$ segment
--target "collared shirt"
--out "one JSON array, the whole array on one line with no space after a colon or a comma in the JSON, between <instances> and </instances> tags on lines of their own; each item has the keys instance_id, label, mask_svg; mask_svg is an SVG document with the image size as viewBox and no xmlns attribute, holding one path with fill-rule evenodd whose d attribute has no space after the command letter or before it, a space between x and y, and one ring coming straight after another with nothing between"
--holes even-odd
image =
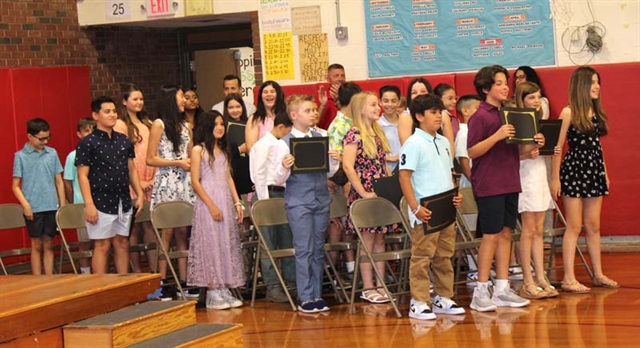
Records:
<instances>
[{"instance_id":1,"label":"collared shirt","mask_svg":"<svg viewBox=\"0 0 640 348\"><path fill-rule=\"evenodd\" d=\"M275 185L274 177L275 165L275 153L274 148L278 141L278 139L269 131L265 136L258 140L252 148L251 148L249 156L250 164L250 177L255 186L255 191L259 200L265 199L269 199L268 188L269 185Z\"/></svg>"},{"instance_id":2,"label":"collared shirt","mask_svg":"<svg viewBox=\"0 0 640 348\"><path fill-rule=\"evenodd\" d=\"M128 161L135 158L134 146L127 137L120 133L112 131L110 138L108 133L96 128L91 134L80 140L76 150L76 166L89 166L89 181L94 204L99 211L109 214L118 214L118 206L121 201L123 211L129 211L132 205L129 190L130 183Z\"/></svg>"},{"instance_id":3,"label":"collared shirt","mask_svg":"<svg viewBox=\"0 0 640 348\"><path fill-rule=\"evenodd\" d=\"M348 131L352 126L353 121L339 110L335 118L328 128L328 132L330 149L335 150L342 154L343 150L343 141L344 137Z\"/></svg>"},{"instance_id":4,"label":"collared shirt","mask_svg":"<svg viewBox=\"0 0 640 348\"><path fill-rule=\"evenodd\" d=\"M420 128L416 128L413 134L407 140L402 147L401 151L399 167L400 170L412 170L411 181L415 197L418 202L423 198L447 191L454 187L451 173L452 161L449 141L443 136L437 133L435 137L427 133ZM414 217L413 213L409 213L412 225L423 223Z\"/></svg>"},{"instance_id":5,"label":"collared shirt","mask_svg":"<svg viewBox=\"0 0 640 348\"><path fill-rule=\"evenodd\" d=\"M321 136L326 137L328 136L328 131L324 129L320 128L316 126L317 127L312 127L311 126L310 131L315 132L320 134Z\"/></svg>"},{"instance_id":6,"label":"collared shirt","mask_svg":"<svg viewBox=\"0 0 640 348\"><path fill-rule=\"evenodd\" d=\"M58 210L59 205L58 195L56 190L55 177L57 174L61 173L63 169L55 149L45 146L42 151L38 151L26 142L24 148L14 154L13 178L21 178L21 188L24 195L31 207L33 213Z\"/></svg>"},{"instance_id":7,"label":"collared shirt","mask_svg":"<svg viewBox=\"0 0 640 348\"><path fill-rule=\"evenodd\" d=\"M77 169L75 165L76 150L72 150L68 155L65 161L63 180L71 181L73 189L73 204L79 204L84 203L84 202L79 185L77 174ZM68 199L72 197L67 197Z\"/></svg>"},{"instance_id":8,"label":"collared shirt","mask_svg":"<svg viewBox=\"0 0 640 348\"><path fill-rule=\"evenodd\" d=\"M389 145L392 151L387 156L397 156L400 152L401 146L397 129L397 123L395 124L391 123L382 115L377 122L383 129ZM394 171L399 162L396 161L392 161L394 162L386 161L392 171Z\"/></svg>"},{"instance_id":9,"label":"collared shirt","mask_svg":"<svg viewBox=\"0 0 640 348\"><path fill-rule=\"evenodd\" d=\"M289 144L282 139L279 139L274 147L273 151L275 155L274 158L272 170L271 170L274 174L274 181L275 185L282 186L285 184L290 175L291 170L283 167L282 162L285 156L290 153ZM329 159L329 165L330 169L327 174L327 178L333 176L337 170L340 163L331 157ZM314 136L310 129L306 134L294 128L291 129L291 135L296 138L310 137Z\"/></svg>"},{"instance_id":10,"label":"collared shirt","mask_svg":"<svg viewBox=\"0 0 640 348\"><path fill-rule=\"evenodd\" d=\"M470 168L472 165L472 160L469 158L467 148L468 126L466 123L460 123L460 128L455 138L455 143L454 141L455 149L455 154L459 161L460 158L468 158ZM460 179L459 187L471 187L471 183L467 177L463 173Z\"/></svg>"},{"instance_id":11,"label":"collared shirt","mask_svg":"<svg viewBox=\"0 0 640 348\"><path fill-rule=\"evenodd\" d=\"M521 192L519 170L520 166L518 144L507 144L505 140L501 140L493 145L485 154L474 159L472 170L471 179L473 190L476 197L482 197ZM471 148L478 143L492 136L502 125L499 109L492 105L482 101L474 115L469 121L468 130L467 148Z\"/></svg>"},{"instance_id":12,"label":"collared shirt","mask_svg":"<svg viewBox=\"0 0 640 348\"><path fill-rule=\"evenodd\" d=\"M254 114L256 110L256 108L253 103L253 99L252 101L251 98L247 97L242 97L247 112L247 116L250 116ZM213 110L217 111L224 115L224 100L223 100L213 106L212 109Z\"/></svg>"},{"instance_id":13,"label":"collared shirt","mask_svg":"<svg viewBox=\"0 0 640 348\"><path fill-rule=\"evenodd\" d=\"M328 95L328 99L326 103L320 118L319 127L324 129L328 129L330 125L336 117L339 110L338 109L331 93L327 93Z\"/></svg>"}]
</instances>

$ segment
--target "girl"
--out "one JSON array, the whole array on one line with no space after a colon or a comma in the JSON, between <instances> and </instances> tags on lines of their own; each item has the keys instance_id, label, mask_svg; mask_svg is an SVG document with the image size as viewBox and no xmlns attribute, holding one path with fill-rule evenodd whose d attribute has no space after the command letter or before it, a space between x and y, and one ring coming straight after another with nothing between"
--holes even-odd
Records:
<instances>
[{"instance_id":1,"label":"girl","mask_svg":"<svg viewBox=\"0 0 640 348\"><path fill-rule=\"evenodd\" d=\"M274 118L278 112L286 110L285 98L282 89L278 83L274 81L266 81L261 86L259 90L259 98L257 108L255 113L249 117L245 131L246 151L248 153L253 145L268 132L273 128Z\"/></svg>"},{"instance_id":2,"label":"girl","mask_svg":"<svg viewBox=\"0 0 640 348\"><path fill-rule=\"evenodd\" d=\"M377 122L380 116L380 108L377 97L368 91L354 95L350 104L353 117L353 127L346 133L343 143L343 168L349 180L351 187L347 201L349 206L356 200L360 198L371 198L377 196L373 191L373 183L375 178L390 176L391 173L387 165L385 156L390 150L387 140L381 127ZM363 230L363 241L368 249L373 253L385 252L384 236L386 232L393 233L398 232L399 225L384 226ZM373 289L362 292L361 298L372 303L385 303L390 301L388 294L374 289L372 265L365 263L360 265L364 288ZM348 212L346 220L346 234L355 234L355 229ZM376 266L381 275L385 275L385 262L376 262ZM378 285L382 280L378 279Z\"/></svg>"},{"instance_id":3,"label":"girl","mask_svg":"<svg viewBox=\"0 0 640 348\"><path fill-rule=\"evenodd\" d=\"M516 69L514 76L514 80L515 86L523 82L530 82L535 84L539 86L540 90L541 98L541 105L542 119L548 119L550 115L550 109L549 102L544 93L541 82L535 70L528 66L521 66Z\"/></svg>"},{"instance_id":4,"label":"girl","mask_svg":"<svg viewBox=\"0 0 640 348\"><path fill-rule=\"evenodd\" d=\"M518 208L522 221L522 232L519 244L519 255L522 266L523 280L523 285L520 291L520 296L525 298L534 299L559 296L557 290L547 282L544 276L544 255L543 236L545 215L547 210L553 207L552 199L548 187L546 166L544 158L539 157L539 149L537 148L520 156L520 174L522 190L519 196ZM524 82L517 85L515 93L516 106L520 108L532 108L536 110L536 116L543 119L541 105L541 93L539 85L529 82ZM530 266L532 257L537 281L534 281ZM559 150L557 146L555 152L559 154Z\"/></svg>"},{"instance_id":5,"label":"girl","mask_svg":"<svg viewBox=\"0 0 640 348\"><path fill-rule=\"evenodd\" d=\"M245 139L239 140L231 140L228 142L233 179L236 184L237 193L240 195L247 194L253 191L253 184L250 177L249 160L246 143ZM241 95L233 93L225 97L223 105L225 125L231 122L246 125L248 119L245 105Z\"/></svg>"},{"instance_id":6,"label":"girl","mask_svg":"<svg viewBox=\"0 0 640 348\"><path fill-rule=\"evenodd\" d=\"M193 164L192 173L192 184L197 196L195 204L188 260L188 286L207 287L206 305L207 309L224 309L242 306L242 301L231 295L229 288L239 287L245 284L244 268L240 245L238 225L243 220L243 208L236 190L231 174L225 134L225 124L223 116L218 111L206 111L195 133L191 159Z\"/></svg>"},{"instance_id":7,"label":"girl","mask_svg":"<svg viewBox=\"0 0 640 348\"><path fill-rule=\"evenodd\" d=\"M443 119L450 119L454 140L456 136L460 127L460 123L457 117L456 117L450 113L455 109L457 100L456 92L454 88L450 85L445 83L440 83L435 87L434 92L441 100L445 108L442 112Z\"/></svg>"},{"instance_id":8,"label":"girl","mask_svg":"<svg viewBox=\"0 0 640 348\"><path fill-rule=\"evenodd\" d=\"M136 166L142 189L145 194L145 200L150 202L155 173L155 168L147 166L146 158L151 122L144 108L144 97L139 87L132 83L125 85L122 97L122 107L117 121L114 130L127 136L134 145L135 153L134 162ZM143 239L144 243L148 243L155 242L156 238L150 221L139 223L134 223L129 238L130 245L136 245L140 243L140 231L143 231ZM140 255L138 252L130 253L130 258L133 268L134 273L141 273ZM157 250L148 250L144 252L147 256L148 264L152 271L155 272ZM135 199L135 192L131 189L131 197Z\"/></svg>"},{"instance_id":9,"label":"girl","mask_svg":"<svg viewBox=\"0 0 640 348\"><path fill-rule=\"evenodd\" d=\"M185 101L183 92L179 87L172 85L166 85L161 87L158 97L157 108L157 117L151 127L146 158L147 165L157 167L155 175L150 204L152 210L154 205L161 202L182 200L193 203L195 198L191 184L189 154L192 147L191 136L191 130L184 118L184 111ZM176 250L181 251L187 250L187 227L175 229L166 229L162 231L162 244L168 249L175 232L176 238ZM180 279L181 283L185 281L187 264L183 257L178 260ZM160 260L158 264L162 282L166 282L167 260ZM173 290L163 287L163 298L170 298Z\"/></svg>"},{"instance_id":10,"label":"girl","mask_svg":"<svg viewBox=\"0 0 640 348\"><path fill-rule=\"evenodd\" d=\"M198 96L195 90L191 89L185 91L184 94L185 101L184 114L186 122L189 124L189 128L193 131L197 126L199 120L203 111L203 110L199 104Z\"/></svg>"},{"instance_id":11,"label":"girl","mask_svg":"<svg viewBox=\"0 0 640 348\"><path fill-rule=\"evenodd\" d=\"M558 145L561 149L567 139L570 148L561 161L559 156L552 157L552 173L551 194L555 200L561 194L567 222L563 243L564 278L562 282L562 290L569 292L587 293L590 289L577 281L574 272L574 262L577 240L582 228L584 217L584 224L588 249L595 277L593 286L617 288L619 284L603 274L601 262L600 229L600 215L603 197L609 194L609 181L599 137L608 134L608 118L602 107L600 95L600 77L596 70L591 67L578 67L571 76L569 90L569 105L563 109L559 117L563 121Z\"/></svg>"}]
</instances>

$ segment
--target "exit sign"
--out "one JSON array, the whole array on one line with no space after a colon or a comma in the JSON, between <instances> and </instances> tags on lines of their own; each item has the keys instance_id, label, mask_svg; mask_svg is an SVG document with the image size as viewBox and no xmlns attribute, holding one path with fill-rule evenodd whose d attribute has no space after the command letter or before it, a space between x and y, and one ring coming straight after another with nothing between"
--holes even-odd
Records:
<instances>
[{"instance_id":1,"label":"exit sign","mask_svg":"<svg viewBox=\"0 0 640 348\"><path fill-rule=\"evenodd\" d=\"M167 16L174 15L176 10L176 6L173 5L178 3L174 0L147 0L146 3L147 4L146 11L147 17Z\"/></svg>"}]
</instances>

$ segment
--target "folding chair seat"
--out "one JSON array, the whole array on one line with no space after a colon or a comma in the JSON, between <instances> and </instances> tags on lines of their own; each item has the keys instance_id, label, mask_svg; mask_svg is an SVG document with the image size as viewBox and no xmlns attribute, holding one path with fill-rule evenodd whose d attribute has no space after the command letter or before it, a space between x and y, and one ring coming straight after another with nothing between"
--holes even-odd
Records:
<instances>
[{"instance_id":1,"label":"folding chair seat","mask_svg":"<svg viewBox=\"0 0 640 348\"><path fill-rule=\"evenodd\" d=\"M362 237L361 229L397 224L402 224L405 231L409 231L408 225L404 221L398 208L392 203L384 198L376 197L377 198L361 199L354 201L350 208L350 216L358 236L358 248L356 254L355 276L353 282L350 303L350 313L354 313L355 299L355 292L370 290L365 288L361 289L356 289L358 274L360 263L367 262L373 265L379 261L406 260L410 259L411 255L411 249L392 250L373 254L364 243ZM377 279L383 281L376 287L381 287L392 297L402 294L409 293L400 286L403 282L401 278L395 292L390 291L389 287L384 280L384 274L381 274L375 265L372 269ZM402 317L397 304L398 301L392 299L391 303L396 313L397 317ZM403 278L408 277L408 272L400 275ZM360 255L362 250L365 255Z\"/></svg>"},{"instance_id":2,"label":"folding chair seat","mask_svg":"<svg viewBox=\"0 0 640 348\"><path fill-rule=\"evenodd\" d=\"M81 228L86 228L86 223L84 209L84 204L68 204L59 208L56 214L56 222L62 241L62 247L68 257L74 273L78 274L78 268L75 264L75 260L82 258L91 258L93 254L93 250L81 251L80 250L70 251L73 249L77 249L79 243L75 243L69 244L63 232L66 229L73 229L74 231ZM60 268L62 267L63 253L61 253Z\"/></svg>"},{"instance_id":3,"label":"folding chair seat","mask_svg":"<svg viewBox=\"0 0 640 348\"><path fill-rule=\"evenodd\" d=\"M157 244L160 248L161 255L158 255L158 260L162 259L167 260L167 265L176 283L178 289L182 298L186 298L182 287L171 260L188 257L188 250L182 251L175 251L171 252L165 248L162 242L161 233L162 229L170 229L191 226L194 214L194 209L192 204L184 201L173 201L171 202L164 202L156 204L151 211L151 220L157 240Z\"/></svg>"},{"instance_id":4,"label":"folding chair seat","mask_svg":"<svg viewBox=\"0 0 640 348\"><path fill-rule=\"evenodd\" d=\"M7 230L25 227L25 222L23 213L23 209L21 205L13 203L9 203L7 204L0 204L0 230ZM24 255L29 255L31 252L31 248L15 248L17 249L3 250L0 251L0 265L5 276L9 274L2 260L2 258Z\"/></svg>"}]
</instances>

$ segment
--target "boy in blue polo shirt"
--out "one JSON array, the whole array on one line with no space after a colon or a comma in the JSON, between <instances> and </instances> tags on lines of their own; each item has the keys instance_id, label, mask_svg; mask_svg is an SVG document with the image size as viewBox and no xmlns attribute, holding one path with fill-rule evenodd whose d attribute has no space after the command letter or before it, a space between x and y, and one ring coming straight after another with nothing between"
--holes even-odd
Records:
<instances>
[{"instance_id":1,"label":"boy in blue polo shirt","mask_svg":"<svg viewBox=\"0 0 640 348\"><path fill-rule=\"evenodd\" d=\"M54 254L52 248L52 240L56 233L55 215L58 208L64 205L65 199L64 186L62 174L63 169L55 149L46 146L50 137L50 127L46 120L38 118L27 121L27 133L28 141L21 150L15 153L13 170L12 191L23 208L26 226L31 242L31 267L33 275L40 275L44 264L44 274L49 275L53 274Z\"/></svg>"},{"instance_id":2,"label":"boy in blue polo shirt","mask_svg":"<svg viewBox=\"0 0 640 348\"><path fill-rule=\"evenodd\" d=\"M455 232L453 224L438 232L425 235L422 224L430 220L432 212L420 205L420 199L445 192L454 188L453 179L451 174L452 162L449 140L436 132L441 126L443 105L441 100L432 93L414 98L409 107L413 122L419 126L402 147L399 160L399 180L403 194L409 206L413 240L410 267L410 277L411 297L409 317L424 320L436 319L435 313L444 314L464 314L465 310L453 301L453 267L450 260L454 252L455 244ZM434 285L433 312L429 305L431 301L429 269L430 265L434 276ZM463 197L458 194L453 201L457 208L460 204Z\"/></svg>"}]
</instances>

